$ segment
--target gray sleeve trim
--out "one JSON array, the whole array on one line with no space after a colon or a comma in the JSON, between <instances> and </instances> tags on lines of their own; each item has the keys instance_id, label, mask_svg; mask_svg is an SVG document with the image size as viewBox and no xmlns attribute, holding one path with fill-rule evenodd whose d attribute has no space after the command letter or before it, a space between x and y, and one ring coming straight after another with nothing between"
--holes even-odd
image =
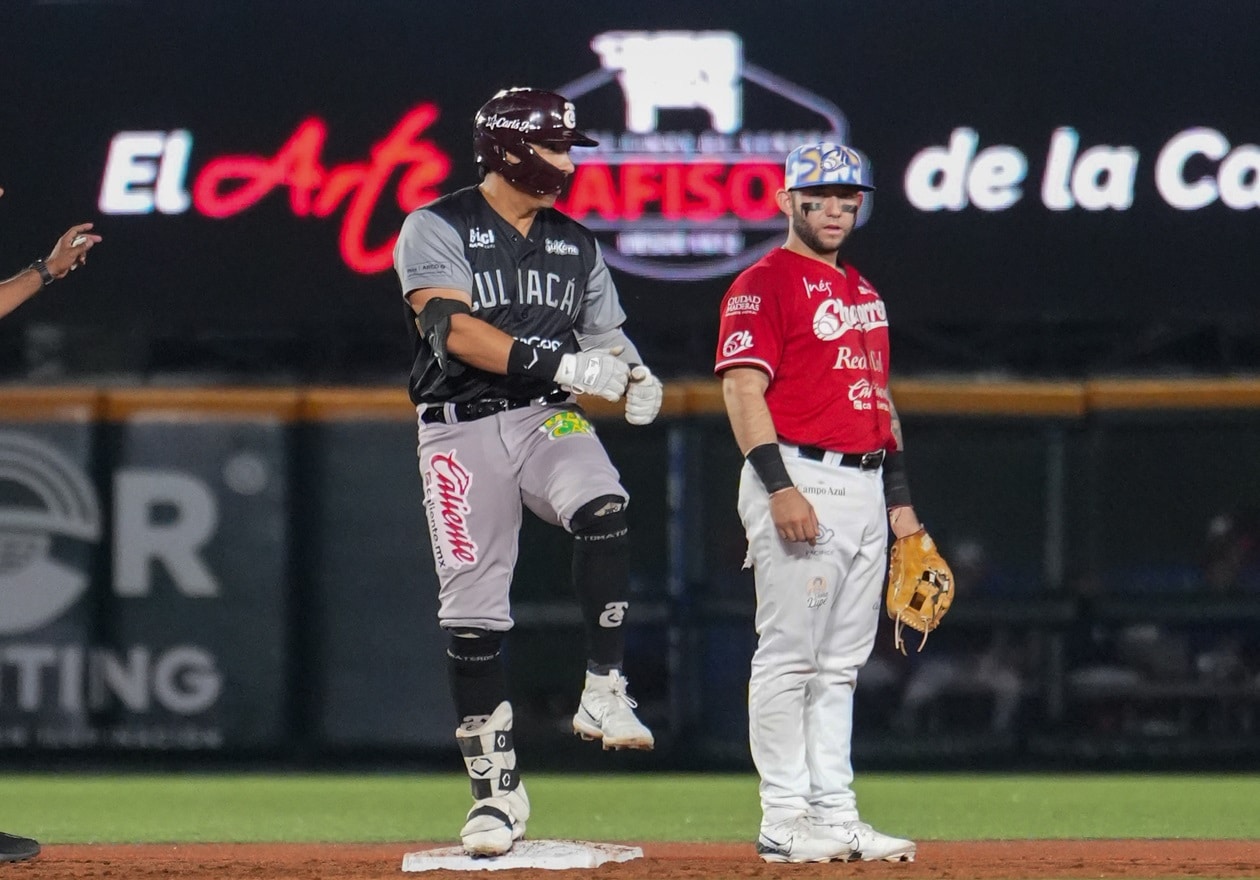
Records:
<instances>
[{"instance_id":1,"label":"gray sleeve trim","mask_svg":"<svg viewBox=\"0 0 1260 880\"><path fill-rule=\"evenodd\" d=\"M598 242L595 242L595 261L587 282L582 309L574 329L580 336L603 333L618 328L627 318L621 306L616 288Z\"/></svg>"},{"instance_id":2,"label":"gray sleeve trim","mask_svg":"<svg viewBox=\"0 0 1260 880\"><path fill-rule=\"evenodd\" d=\"M443 288L471 292L473 284L461 237L452 225L431 211L417 210L408 215L403 224L401 233L395 246L394 261L404 298L412 291L424 288Z\"/></svg>"},{"instance_id":3,"label":"gray sleeve trim","mask_svg":"<svg viewBox=\"0 0 1260 880\"><path fill-rule=\"evenodd\" d=\"M617 346L622 346L625 350L618 356L623 362L634 364L642 364L643 360L636 347L620 327L612 330L594 334L587 334L580 332L574 332L580 348L585 351L596 349L610 349Z\"/></svg>"}]
</instances>

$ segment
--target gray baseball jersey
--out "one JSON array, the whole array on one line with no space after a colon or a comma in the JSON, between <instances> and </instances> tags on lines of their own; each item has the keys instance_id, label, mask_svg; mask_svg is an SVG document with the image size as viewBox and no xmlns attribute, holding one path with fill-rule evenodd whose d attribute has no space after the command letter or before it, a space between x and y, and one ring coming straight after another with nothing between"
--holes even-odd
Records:
<instances>
[{"instance_id":1,"label":"gray baseball jersey","mask_svg":"<svg viewBox=\"0 0 1260 880\"><path fill-rule=\"evenodd\" d=\"M407 307L415 354L408 390L420 416L418 453L425 486L425 503L435 564L441 586L439 619L444 627L475 627L504 632L512 627L509 594L524 506L549 523L569 528L571 517L586 503L607 494L629 498L590 422L554 383L491 373L459 364L460 370L443 374L426 339L415 328ZM593 235L585 227L551 208L538 212L526 237L491 208L475 186L445 197L408 215L395 249L395 265L404 295L423 288L456 289L470 294L473 315L531 345L567 353L579 350L578 336L595 336L615 330L626 320L614 285ZM491 400L496 411L475 418L469 408Z\"/></svg>"},{"instance_id":2,"label":"gray baseball jersey","mask_svg":"<svg viewBox=\"0 0 1260 880\"><path fill-rule=\"evenodd\" d=\"M395 266L404 296L421 288L448 288L469 293L473 315L520 340L546 350L570 353L579 350L575 334L596 335L618 328L626 317L596 239L584 226L551 208L538 212L526 238L488 204L478 188L469 186L411 213L405 220L395 250ZM503 376L466 367L458 376L443 375L428 343L415 328L407 308L415 355L409 390L415 404L493 398L531 399L556 389L553 383L516 376Z\"/></svg>"}]
</instances>

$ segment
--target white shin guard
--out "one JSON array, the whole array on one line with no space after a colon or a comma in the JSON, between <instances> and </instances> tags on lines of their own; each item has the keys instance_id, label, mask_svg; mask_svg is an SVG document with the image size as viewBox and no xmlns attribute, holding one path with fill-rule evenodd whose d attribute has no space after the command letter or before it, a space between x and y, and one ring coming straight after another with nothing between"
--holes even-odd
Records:
<instances>
[{"instance_id":1,"label":"white shin guard","mask_svg":"<svg viewBox=\"0 0 1260 880\"><path fill-rule=\"evenodd\" d=\"M530 809L525 789L517 774L515 753L512 736L512 710L510 704L504 700L484 723L473 730L457 729L456 735L470 780L474 802L460 835L465 851L473 855L491 856L504 854L510 850L514 842L524 836Z\"/></svg>"}]
</instances>

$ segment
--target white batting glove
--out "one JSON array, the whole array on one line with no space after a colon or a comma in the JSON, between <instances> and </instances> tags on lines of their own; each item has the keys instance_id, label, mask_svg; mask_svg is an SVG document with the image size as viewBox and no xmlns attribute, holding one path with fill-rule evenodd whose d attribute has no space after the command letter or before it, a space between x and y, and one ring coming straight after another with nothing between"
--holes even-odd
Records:
<instances>
[{"instance_id":1,"label":"white batting glove","mask_svg":"<svg viewBox=\"0 0 1260 880\"><path fill-rule=\"evenodd\" d=\"M626 397L625 417L630 424L639 426L650 424L656 417L660 411L663 399L663 386L660 380L650 372L649 368L644 365L635 364L630 371Z\"/></svg>"},{"instance_id":2,"label":"white batting glove","mask_svg":"<svg viewBox=\"0 0 1260 880\"><path fill-rule=\"evenodd\" d=\"M581 394L592 394L612 402L619 400L625 392L629 377L630 367L617 357L623 349L619 346L609 350L596 349L563 355L553 380L566 390Z\"/></svg>"}]
</instances>

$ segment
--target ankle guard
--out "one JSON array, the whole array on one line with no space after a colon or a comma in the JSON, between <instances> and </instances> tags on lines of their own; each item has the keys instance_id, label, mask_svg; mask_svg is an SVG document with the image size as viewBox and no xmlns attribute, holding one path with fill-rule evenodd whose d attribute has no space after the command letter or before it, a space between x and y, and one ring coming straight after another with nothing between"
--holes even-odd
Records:
<instances>
[{"instance_id":1,"label":"ankle guard","mask_svg":"<svg viewBox=\"0 0 1260 880\"><path fill-rule=\"evenodd\" d=\"M500 796L515 790L519 783L512 731L513 716L510 703L503 701L484 724L471 730L457 728L456 736L471 783L472 796L477 800Z\"/></svg>"}]
</instances>

